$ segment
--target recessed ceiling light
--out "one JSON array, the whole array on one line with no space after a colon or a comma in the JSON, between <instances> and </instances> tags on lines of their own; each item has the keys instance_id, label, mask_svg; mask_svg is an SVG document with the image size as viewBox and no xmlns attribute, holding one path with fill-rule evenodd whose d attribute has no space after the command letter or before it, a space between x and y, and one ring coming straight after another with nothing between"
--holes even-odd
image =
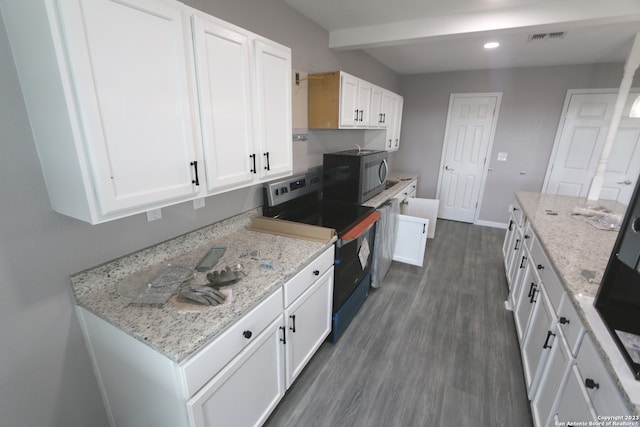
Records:
<instances>
[{"instance_id":1,"label":"recessed ceiling light","mask_svg":"<svg viewBox=\"0 0 640 427\"><path fill-rule=\"evenodd\" d=\"M500 44L497 42L487 42L489 43L485 43L484 46L485 49L493 49L497 48Z\"/></svg>"}]
</instances>

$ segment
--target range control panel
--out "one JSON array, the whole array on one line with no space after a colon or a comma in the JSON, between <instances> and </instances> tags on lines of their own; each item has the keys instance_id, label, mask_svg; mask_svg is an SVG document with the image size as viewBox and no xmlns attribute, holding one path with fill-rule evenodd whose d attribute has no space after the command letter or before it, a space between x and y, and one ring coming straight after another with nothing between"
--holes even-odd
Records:
<instances>
[{"instance_id":1,"label":"range control panel","mask_svg":"<svg viewBox=\"0 0 640 427\"><path fill-rule=\"evenodd\" d=\"M265 184L264 188L266 192L268 205L271 207L281 204L310 193L321 191L321 178L320 171L311 171L304 174Z\"/></svg>"}]
</instances>

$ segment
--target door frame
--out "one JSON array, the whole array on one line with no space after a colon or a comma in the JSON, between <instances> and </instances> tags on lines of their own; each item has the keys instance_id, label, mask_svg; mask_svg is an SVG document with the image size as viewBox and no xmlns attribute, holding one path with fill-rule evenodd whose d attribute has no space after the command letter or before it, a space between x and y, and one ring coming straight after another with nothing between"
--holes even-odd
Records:
<instances>
[{"instance_id":1,"label":"door frame","mask_svg":"<svg viewBox=\"0 0 640 427\"><path fill-rule=\"evenodd\" d=\"M553 168L556 158L560 143L560 141L565 125L570 101L573 95L606 94L616 94L619 92L619 88L596 88L594 89L568 89L565 98L561 115L556 133L552 150L548 163L541 191L542 193L546 193ZM640 89L636 87L630 88L630 92L635 92L640 91Z\"/></svg>"},{"instance_id":2,"label":"door frame","mask_svg":"<svg viewBox=\"0 0 640 427\"><path fill-rule=\"evenodd\" d=\"M471 93L451 93L450 95L443 143L438 178L436 193L436 199L440 199L444 168L445 164L446 150L447 143L450 133L451 116L453 108L453 102L455 98L468 98L491 97L496 97L496 102L495 111L489 137L489 141L485 155L485 166L481 177L479 194L476 208L473 220L473 224L477 223L482 205L488 173L487 159L491 156L495 135L501 104L503 92L473 92Z\"/></svg>"}]
</instances>

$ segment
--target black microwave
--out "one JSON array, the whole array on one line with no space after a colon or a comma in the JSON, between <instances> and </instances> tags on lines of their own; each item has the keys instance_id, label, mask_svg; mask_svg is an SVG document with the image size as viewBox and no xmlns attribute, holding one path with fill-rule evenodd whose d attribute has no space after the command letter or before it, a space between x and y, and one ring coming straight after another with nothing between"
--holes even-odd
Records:
<instances>
[{"instance_id":1,"label":"black microwave","mask_svg":"<svg viewBox=\"0 0 640 427\"><path fill-rule=\"evenodd\" d=\"M621 229L616 240L597 295L594 304L601 317L632 371L636 379L640 381L640 176L637 184L621 225Z\"/></svg>"},{"instance_id":2,"label":"black microwave","mask_svg":"<svg viewBox=\"0 0 640 427\"><path fill-rule=\"evenodd\" d=\"M355 149L323 154L323 199L348 203L362 204L385 189L388 168L387 159L388 153L384 151Z\"/></svg>"}]
</instances>

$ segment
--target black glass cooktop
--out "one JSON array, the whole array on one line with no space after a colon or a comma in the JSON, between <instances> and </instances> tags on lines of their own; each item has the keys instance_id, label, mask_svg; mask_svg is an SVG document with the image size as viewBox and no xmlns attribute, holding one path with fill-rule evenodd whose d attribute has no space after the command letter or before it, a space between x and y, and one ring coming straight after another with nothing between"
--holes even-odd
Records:
<instances>
[{"instance_id":1,"label":"black glass cooktop","mask_svg":"<svg viewBox=\"0 0 640 427\"><path fill-rule=\"evenodd\" d=\"M343 234L350 229L368 215L376 209L369 207L358 205L326 201L317 201L280 214L278 218L286 220L325 227L334 229L339 235Z\"/></svg>"}]
</instances>

